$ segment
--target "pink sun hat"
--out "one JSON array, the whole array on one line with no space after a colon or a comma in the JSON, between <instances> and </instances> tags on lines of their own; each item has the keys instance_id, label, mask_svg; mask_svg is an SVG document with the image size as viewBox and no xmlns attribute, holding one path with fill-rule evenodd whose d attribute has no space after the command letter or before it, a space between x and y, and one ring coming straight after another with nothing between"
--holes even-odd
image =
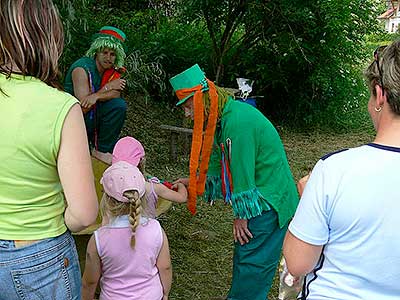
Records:
<instances>
[{"instance_id":1,"label":"pink sun hat","mask_svg":"<svg viewBox=\"0 0 400 300\"><path fill-rule=\"evenodd\" d=\"M112 156L112 164L122 161L128 162L134 166L138 166L141 159L145 156L145 152L143 147L141 143L133 137L127 136L128 137L121 138L116 144L113 151Z\"/></svg>"},{"instance_id":2,"label":"pink sun hat","mask_svg":"<svg viewBox=\"0 0 400 300\"><path fill-rule=\"evenodd\" d=\"M141 198L145 193L145 181L144 177L137 167L134 166L129 163L121 161L112 165L104 171L103 175L100 181L103 186L105 193L115 199L121 202L129 202L129 199L123 195L125 191L136 190Z\"/></svg>"}]
</instances>

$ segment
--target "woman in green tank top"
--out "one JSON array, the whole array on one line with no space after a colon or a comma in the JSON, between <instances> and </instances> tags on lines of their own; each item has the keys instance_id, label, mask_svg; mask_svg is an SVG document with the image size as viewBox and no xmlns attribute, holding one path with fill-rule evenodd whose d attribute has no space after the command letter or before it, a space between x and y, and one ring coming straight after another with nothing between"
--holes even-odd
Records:
<instances>
[{"instance_id":1,"label":"woman in green tank top","mask_svg":"<svg viewBox=\"0 0 400 300\"><path fill-rule=\"evenodd\" d=\"M0 8L0 162L0 300L29 299L80 299L80 277L79 262L74 241L70 232L82 230L96 220L98 208L86 134L81 110L75 98L58 89L58 61L63 48L63 29L57 10L51 0L1 0Z\"/></svg>"}]
</instances>

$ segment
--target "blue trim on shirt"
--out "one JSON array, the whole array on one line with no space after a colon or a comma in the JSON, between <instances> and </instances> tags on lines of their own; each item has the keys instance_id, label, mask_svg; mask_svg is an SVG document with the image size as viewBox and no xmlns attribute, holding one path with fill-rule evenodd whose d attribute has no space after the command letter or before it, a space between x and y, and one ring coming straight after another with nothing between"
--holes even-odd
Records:
<instances>
[{"instance_id":1,"label":"blue trim on shirt","mask_svg":"<svg viewBox=\"0 0 400 300\"><path fill-rule=\"evenodd\" d=\"M368 143L367 145L378 149L390 151L395 152L399 152L400 154L400 148L398 147L389 146L373 143Z\"/></svg>"},{"instance_id":2,"label":"blue trim on shirt","mask_svg":"<svg viewBox=\"0 0 400 300\"><path fill-rule=\"evenodd\" d=\"M321 156L321 160L323 160L323 161L330 157L331 156L332 156L339 153L343 152L350 149L346 148L344 149L343 149L329 153L325 155L322 158Z\"/></svg>"}]
</instances>

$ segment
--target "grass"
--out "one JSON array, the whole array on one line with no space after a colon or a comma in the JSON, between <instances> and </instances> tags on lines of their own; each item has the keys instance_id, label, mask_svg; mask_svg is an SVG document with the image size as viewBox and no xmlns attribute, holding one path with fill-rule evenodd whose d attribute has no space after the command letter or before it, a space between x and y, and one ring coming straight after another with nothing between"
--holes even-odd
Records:
<instances>
[{"instance_id":1,"label":"grass","mask_svg":"<svg viewBox=\"0 0 400 300\"><path fill-rule=\"evenodd\" d=\"M199 201L197 214L193 216L188 212L185 205L172 205L171 209L159 219L168 236L173 267L173 284L169 300L197 299L208 300L224 299L229 289L231 276L233 243L232 230L232 213L231 208L220 203L210 206ZM137 99L128 99L129 105L128 117L122 135L132 135L141 141L145 147L147 160L146 165L146 171L162 179L171 180L188 175L188 155L183 152L179 153L177 161L170 161L169 156L169 134L160 130L158 125L165 124L182 126L182 112L161 103L147 102ZM282 138L294 178L297 180L308 173L319 158L325 154L339 149L361 145L372 140L371 130L364 132L340 134L321 132L297 133L283 127L277 126L278 130ZM89 236L75 236L83 270L85 254L85 249ZM270 300L277 299L279 283L277 275L269 297Z\"/></svg>"}]
</instances>

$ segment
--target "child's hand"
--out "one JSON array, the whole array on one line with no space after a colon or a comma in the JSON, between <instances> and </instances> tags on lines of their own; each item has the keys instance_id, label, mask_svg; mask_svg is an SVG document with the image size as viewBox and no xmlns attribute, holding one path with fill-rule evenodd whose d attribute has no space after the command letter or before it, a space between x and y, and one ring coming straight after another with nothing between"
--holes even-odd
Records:
<instances>
[{"instance_id":1,"label":"child's hand","mask_svg":"<svg viewBox=\"0 0 400 300\"><path fill-rule=\"evenodd\" d=\"M175 192L176 191L181 194L185 196L186 201L183 202L186 202L187 200L187 189L185 185L183 183L179 182L174 184L173 184L172 188Z\"/></svg>"},{"instance_id":2,"label":"child's hand","mask_svg":"<svg viewBox=\"0 0 400 300\"><path fill-rule=\"evenodd\" d=\"M189 184L189 178L180 178L173 182L174 185L180 183L184 185L186 188Z\"/></svg>"},{"instance_id":3,"label":"child's hand","mask_svg":"<svg viewBox=\"0 0 400 300\"><path fill-rule=\"evenodd\" d=\"M173 190L179 194L179 201L178 198L176 202L183 203L187 202L188 193L187 190L186 186L182 183L180 182L178 182L172 185L172 190Z\"/></svg>"},{"instance_id":4,"label":"child's hand","mask_svg":"<svg viewBox=\"0 0 400 300\"><path fill-rule=\"evenodd\" d=\"M182 183L179 182L174 184L171 187L171 189L178 191L185 189L186 191L186 186Z\"/></svg>"}]
</instances>

